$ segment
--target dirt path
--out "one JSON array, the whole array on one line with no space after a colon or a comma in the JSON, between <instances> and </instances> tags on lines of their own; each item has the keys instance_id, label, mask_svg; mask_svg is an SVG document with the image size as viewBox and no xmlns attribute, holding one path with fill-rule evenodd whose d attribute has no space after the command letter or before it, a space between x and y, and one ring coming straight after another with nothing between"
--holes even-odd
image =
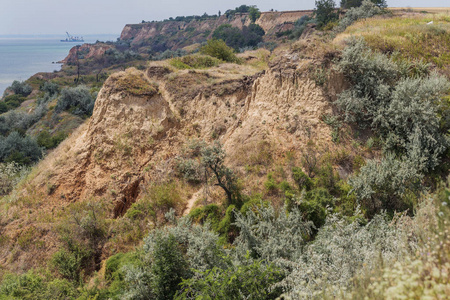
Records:
<instances>
[{"instance_id":1,"label":"dirt path","mask_svg":"<svg viewBox=\"0 0 450 300\"><path fill-rule=\"evenodd\" d=\"M192 195L192 196L188 201L185 209L183 212L183 216L189 214L197 200L201 198L204 192L204 189L202 188L200 189Z\"/></svg>"}]
</instances>

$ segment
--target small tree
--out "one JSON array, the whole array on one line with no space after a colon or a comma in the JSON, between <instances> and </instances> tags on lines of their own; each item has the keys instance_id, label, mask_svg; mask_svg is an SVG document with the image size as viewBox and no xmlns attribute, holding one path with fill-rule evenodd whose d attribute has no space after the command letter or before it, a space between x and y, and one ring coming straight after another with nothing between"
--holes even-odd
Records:
<instances>
[{"instance_id":1,"label":"small tree","mask_svg":"<svg viewBox=\"0 0 450 300\"><path fill-rule=\"evenodd\" d=\"M261 13L257 7L253 6L251 8L250 6L249 12L249 16L252 23L255 23L257 19L261 16Z\"/></svg>"},{"instance_id":2,"label":"small tree","mask_svg":"<svg viewBox=\"0 0 450 300\"><path fill-rule=\"evenodd\" d=\"M224 161L226 154L220 143L216 141L213 145L208 145L203 141L193 141L189 147L191 152L189 156L184 153L183 157L179 157L177 167L179 172L188 180L195 182L199 182L203 181L207 184L211 179L215 179L215 185L221 187L225 192L227 196L228 204L232 204L239 205L239 187L235 173L229 168L225 166Z\"/></svg>"},{"instance_id":3,"label":"small tree","mask_svg":"<svg viewBox=\"0 0 450 300\"><path fill-rule=\"evenodd\" d=\"M322 28L330 22L332 22L338 19L338 14L335 10L336 6L334 0L316 0L315 2L316 8L314 12L318 27Z\"/></svg>"},{"instance_id":4,"label":"small tree","mask_svg":"<svg viewBox=\"0 0 450 300\"><path fill-rule=\"evenodd\" d=\"M201 150L202 159L201 160L205 168L206 175L208 179L210 172L214 176L217 182L216 185L222 188L225 192L227 196L228 204L237 204L239 196L239 188L237 182L237 178L233 171L224 165L224 160L226 155L220 143L216 141L213 145L204 147Z\"/></svg>"}]
</instances>

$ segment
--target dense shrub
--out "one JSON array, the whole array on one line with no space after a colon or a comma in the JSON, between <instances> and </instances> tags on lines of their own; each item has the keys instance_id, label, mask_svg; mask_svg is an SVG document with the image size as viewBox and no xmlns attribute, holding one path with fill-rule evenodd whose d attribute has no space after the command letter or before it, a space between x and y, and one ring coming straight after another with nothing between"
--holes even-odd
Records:
<instances>
[{"instance_id":1,"label":"dense shrub","mask_svg":"<svg viewBox=\"0 0 450 300\"><path fill-rule=\"evenodd\" d=\"M249 10L249 17L252 23L255 23L257 19L261 16L261 13L257 7L253 6L251 6Z\"/></svg>"},{"instance_id":2,"label":"dense shrub","mask_svg":"<svg viewBox=\"0 0 450 300\"><path fill-rule=\"evenodd\" d=\"M67 88L62 91L54 111L58 113L63 111L68 110L72 113L79 116L90 116L93 110L95 102L95 98L91 94L88 88L84 86L80 86L72 88Z\"/></svg>"},{"instance_id":3,"label":"dense shrub","mask_svg":"<svg viewBox=\"0 0 450 300\"><path fill-rule=\"evenodd\" d=\"M120 46L116 48L118 49L112 48L111 48L105 51L104 57L106 65L110 65L123 63L134 60L138 60L142 57L137 53L131 50L126 50L120 51L121 47Z\"/></svg>"},{"instance_id":4,"label":"dense shrub","mask_svg":"<svg viewBox=\"0 0 450 300\"><path fill-rule=\"evenodd\" d=\"M210 224L212 229L216 231L218 231L219 223L221 219L221 214L219 206L215 204L210 204L205 206L194 209L189 213L189 217L195 222L201 224L209 223Z\"/></svg>"},{"instance_id":5,"label":"dense shrub","mask_svg":"<svg viewBox=\"0 0 450 300\"><path fill-rule=\"evenodd\" d=\"M368 0L363 0L358 7L352 7L346 12L345 17L340 20L336 30L339 32L344 31L346 28L359 19L363 19L372 17L381 13L383 11L379 7L372 2Z\"/></svg>"},{"instance_id":6,"label":"dense shrub","mask_svg":"<svg viewBox=\"0 0 450 300\"><path fill-rule=\"evenodd\" d=\"M370 126L385 142L385 147L398 153L405 153L414 164L418 170L426 171L434 168L439 164L441 156L448 148L449 142L441 130L442 113L438 114L438 110L443 107L443 95L448 91L449 83L445 78L436 74L429 75L423 74L419 77L410 77L408 73L404 71L405 67L397 64L390 58L382 54L371 51L362 40L352 40L349 45L343 52L342 60L338 63L338 67L352 84L352 87L339 95L337 103L344 113L346 121L357 122L362 126Z\"/></svg>"},{"instance_id":7,"label":"dense shrub","mask_svg":"<svg viewBox=\"0 0 450 300\"><path fill-rule=\"evenodd\" d=\"M393 154L387 154L381 161L373 160L369 160L366 165L362 167L358 175L350 178L349 183L353 186L353 190L369 214L372 215L382 209L390 211L402 211L412 207L412 203L408 203L406 196L410 193L414 193L418 191L420 187L420 181L422 176L418 170L410 160L400 160L395 158Z\"/></svg>"},{"instance_id":8,"label":"dense shrub","mask_svg":"<svg viewBox=\"0 0 450 300\"><path fill-rule=\"evenodd\" d=\"M45 83L40 86L40 90L45 92L49 94L51 96L55 95L55 94L59 93L60 89L59 85L57 83L49 81L46 81Z\"/></svg>"},{"instance_id":9,"label":"dense shrub","mask_svg":"<svg viewBox=\"0 0 450 300\"><path fill-rule=\"evenodd\" d=\"M78 284L83 277L82 270L86 267L85 263L89 258L92 254L89 250L79 245L78 245L69 242L67 250L63 248L58 251L53 255L50 263L61 276L66 279L74 282Z\"/></svg>"},{"instance_id":10,"label":"dense shrub","mask_svg":"<svg viewBox=\"0 0 450 300\"><path fill-rule=\"evenodd\" d=\"M245 215L239 212L235 212L236 221L236 225L240 231L239 235L236 239L234 244L236 247L237 255L243 257L249 252L253 258L260 258L270 263L280 259L290 259L294 258L305 244L312 231L313 224L303 218L301 211L295 208L288 213L284 210L277 211L272 205L262 205L256 206L252 210L248 210Z\"/></svg>"},{"instance_id":11,"label":"dense shrub","mask_svg":"<svg viewBox=\"0 0 450 300\"><path fill-rule=\"evenodd\" d=\"M240 61L236 56L234 53L232 48L228 47L224 41L215 39L210 39L212 40L208 40L207 44L203 46L200 50L201 53L204 54L214 57L227 62L237 63L241 62Z\"/></svg>"},{"instance_id":12,"label":"dense shrub","mask_svg":"<svg viewBox=\"0 0 450 300\"><path fill-rule=\"evenodd\" d=\"M4 97L3 102L0 102L0 104L3 104L0 107L0 113L3 113L9 110L11 110L20 106L26 99L25 97L19 94L13 94L15 95L11 95Z\"/></svg>"},{"instance_id":13,"label":"dense shrub","mask_svg":"<svg viewBox=\"0 0 450 300\"><path fill-rule=\"evenodd\" d=\"M17 132L13 132L6 137L0 136L0 162L16 162L20 164L30 164L38 161L42 156L42 150L39 146L36 141L28 136L23 137Z\"/></svg>"},{"instance_id":14,"label":"dense shrub","mask_svg":"<svg viewBox=\"0 0 450 300\"><path fill-rule=\"evenodd\" d=\"M234 265L229 268L225 269L214 267L213 269L197 273L195 277L184 281L181 285L181 290L174 299L209 299L234 300L242 299L259 300L274 299L283 293L281 288L272 288L273 285L281 280L284 276L280 270L271 265L267 265L261 261L254 261L250 260L238 265Z\"/></svg>"},{"instance_id":15,"label":"dense shrub","mask_svg":"<svg viewBox=\"0 0 450 300\"><path fill-rule=\"evenodd\" d=\"M24 112L14 110L7 113L1 116L0 117L0 135L6 136L13 131L18 131L24 134L26 130L41 119L47 112L47 106L45 102L41 102L34 111L28 114Z\"/></svg>"},{"instance_id":16,"label":"dense shrub","mask_svg":"<svg viewBox=\"0 0 450 300\"><path fill-rule=\"evenodd\" d=\"M15 94L24 96L25 97L32 93L32 87L28 84L24 82L20 82L16 80L15 80L9 88L10 89L15 93Z\"/></svg>"},{"instance_id":17,"label":"dense shrub","mask_svg":"<svg viewBox=\"0 0 450 300\"><path fill-rule=\"evenodd\" d=\"M295 167L292 170L292 174L293 178L297 185L300 190L304 189L309 190L310 190L313 184L312 181L309 176L304 173L301 168Z\"/></svg>"},{"instance_id":18,"label":"dense shrub","mask_svg":"<svg viewBox=\"0 0 450 300\"><path fill-rule=\"evenodd\" d=\"M250 26L243 26L242 30L236 27L233 27L229 24L223 24L218 27L213 33L212 37L215 39L222 40L230 47L234 48L237 52L240 48L251 47L255 47L262 42L262 37L265 33L263 29L259 25L253 24L248 25Z\"/></svg>"},{"instance_id":19,"label":"dense shrub","mask_svg":"<svg viewBox=\"0 0 450 300\"><path fill-rule=\"evenodd\" d=\"M129 266L125 268L125 281L129 286L124 296L129 299L146 299L151 295L157 299L164 299L169 295L173 295L178 289L177 287L182 278L186 279L190 277L189 267L202 272L215 266L225 266L223 260L224 252L217 244L219 238L217 234L212 232L208 226L193 225L190 218L182 218L176 221L173 210L165 216L173 223L173 226L158 229L149 234L144 240L143 250L142 263L137 266ZM171 285L171 292L167 291L167 285ZM167 292L167 295L157 293L164 293Z\"/></svg>"},{"instance_id":20,"label":"dense shrub","mask_svg":"<svg viewBox=\"0 0 450 300\"><path fill-rule=\"evenodd\" d=\"M307 220L312 221L315 227L319 228L323 225L328 214L328 210L332 210L334 206L334 201L333 197L329 194L328 190L322 188L318 188L308 192L304 193L298 201L298 207L302 214L306 221Z\"/></svg>"},{"instance_id":21,"label":"dense shrub","mask_svg":"<svg viewBox=\"0 0 450 300\"><path fill-rule=\"evenodd\" d=\"M233 17L235 14L240 13L247 13L251 10L249 9L253 6L242 5L240 6L235 8L234 10L230 9L225 12L225 16L227 16L229 18Z\"/></svg>"},{"instance_id":22,"label":"dense shrub","mask_svg":"<svg viewBox=\"0 0 450 300\"><path fill-rule=\"evenodd\" d=\"M60 132L55 135L52 136L47 130L43 130L45 131L40 132L36 140L38 144L40 147L44 147L46 149L52 149L58 146L67 136L64 132Z\"/></svg>"},{"instance_id":23,"label":"dense shrub","mask_svg":"<svg viewBox=\"0 0 450 300\"><path fill-rule=\"evenodd\" d=\"M340 4L341 8L348 9L362 6L365 1L363 0L341 0ZM370 0L373 4L379 7L383 8L387 7L386 0Z\"/></svg>"},{"instance_id":24,"label":"dense shrub","mask_svg":"<svg viewBox=\"0 0 450 300\"><path fill-rule=\"evenodd\" d=\"M28 299L32 300L45 299L54 299L58 300L69 299L73 299L79 296L79 293L74 285L66 280L50 278L49 274L42 275L41 272L29 271L28 272L20 275L7 274L3 279L0 285L0 299Z\"/></svg>"},{"instance_id":25,"label":"dense shrub","mask_svg":"<svg viewBox=\"0 0 450 300\"><path fill-rule=\"evenodd\" d=\"M344 298L345 290L352 287L351 279L356 275L376 269L380 263L389 264L396 261L405 255L414 251L414 243L407 244L407 231L401 229L402 224L400 221L408 222L408 220L401 220L390 224L384 215L379 215L366 225L362 226L357 222L350 222L336 215L329 215L326 223L319 231L314 242L307 245L300 256L291 262L290 271L280 285L287 289L292 297L287 299L312 299L313 294L318 296L327 291L331 294L340 295L339 299Z\"/></svg>"},{"instance_id":26,"label":"dense shrub","mask_svg":"<svg viewBox=\"0 0 450 300\"><path fill-rule=\"evenodd\" d=\"M19 164L15 162L11 162L9 163L0 163L0 196L8 194L20 180L22 180L28 173L30 169L27 167Z\"/></svg>"},{"instance_id":27,"label":"dense shrub","mask_svg":"<svg viewBox=\"0 0 450 300\"><path fill-rule=\"evenodd\" d=\"M328 23L335 21L338 19L338 14L335 10L336 6L334 0L316 0L315 3L316 9L315 7L314 13L316 21L318 27L321 28L325 27Z\"/></svg>"}]
</instances>

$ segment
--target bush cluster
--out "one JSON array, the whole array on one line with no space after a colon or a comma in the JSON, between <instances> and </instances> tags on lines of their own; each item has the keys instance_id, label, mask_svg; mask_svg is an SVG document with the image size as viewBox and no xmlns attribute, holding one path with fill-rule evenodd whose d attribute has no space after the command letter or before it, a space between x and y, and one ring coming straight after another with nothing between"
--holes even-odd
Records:
<instances>
[{"instance_id":1,"label":"bush cluster","mask_svg":"<svg viewBox=\"0 0 450 300\"><path fill-rule=\"evenodd\" d=\"M17 95L20 95L26 97L31 94L32 90L32 87L28 84L22 81L22 82L15 80L9 88L10 89Z\"/></svg>"},{"instance_id":2,"label":"bush cluster","mask_svg":"<svg viewBox=\"0 0 450 300\"><path fill-rule=\"evenodd\" d=\"M360 1L360 5L354 5L346 12L345 17L340 20L338 25L336 29L337 32L341 32L345 30L349 26L358 20L363 19L369 18L382 13L381 8L373 3L375 1L363 0L365 1Z\"/></svg>"},{"instance_id":3,"label":"bush cluster","mask_svg":"<svg viewBox=\"0 0 450 300\"><path fill-rule=\"evenodd\" d=\"M14 110L7 113L1 116L0 117L0 135L6 136L13 131L18 131L25 135L25 131L42 118L47 112L47 106L45 102L41 102L34 111L28 114L26 113Z\"/></svg>"},{"instance_id":4,"label":"bush cluster","mask_svg":"<svg viewBox=\"0 0 450 300\"><path fill-rule=\"evenodd\" d=\"M240 59L234 54L233 48L228 47L224 41L223 40L211 39L212 40L208 40L206 45L202 46L200 50L200 53L214 57L226 62L236 63L240 63Z\"/></svg>"},{"instance_id":5,"label":"bush cluster","mask_svg":"<svg viewBox=\"0 0 450 300\"><path fill-rule=\"evenodd\" d=\"M381 140L385 155L380 161L372 160L360 169L360 173L352 177L349 181L357 197L361 202L369 215L373 215L382 209L390 211L411 209L417 192L421 190L420 182L424 175L438 167L450 144L450 139L445 135L446 119L442 117L449 113L443 97L448 91L450 85L447 79L436 74L430 74L426 65L416 68L414 64L403 61L397 62L391 57L370 50L364 41L353 39L344 51L338 68L353 86L338 96L337 104L343 112L345 121L358 123L361 127L369 127Z\"/></svg>"},{"instance_id":6,"label":"bush cluster","mask_svg":"<svg viewBox=\"0 0 450 300\"><path fill-rule=\"evenodd\" d=\"M40 90L49 94L49 96L52 96L58 94L60 90L60 88L58 84L54 82L49 81L45 81L40 87Z\"/></svg>"},{"instance_id":7,"label":"bush cluster","mask_svg":"<svg viewBox=\"0 0 450 300\"><path fill-rule=\"evenodd\" d=\"M168 49L161 53L156 55L151 55L150 58L152 60L157 60L155 61L170 59L184 56L188 54L187 51L181 49L173 50Z\"/></svg>"},{"instance_id":8,"label":"bush cluster","mask_svg":"<svg viewBox=\"0 0 450 300\"><path fill-rule=\"evenodd\" d=\"M349 9L362 6L364 2L367 2L364 0L341 0L340 5L340 7L345 9ZM368 0L378 7L383 8L387 7L386 0Z\"/></svg>"},{"instance_id":9,"label":"bush cluster","mask_svg":"<svg viewBox=\"0 0 450 300\"><path fill-rule=\"evenodd\" d=\"M25 97L19 94L15 94L13 95L5 96L2 102L0 102L0 114L3 113L8 112L6 111L12 110L20 106L26 99Z\"/></svg>"},{"instance_id":10,"label":"bush cluster","mask_svg":"<svg viewBox=\"0 0 450 300\"><path fill-rule=\"evenodd\" d=\"M82 116L90 116L93 110L95 102L95 98L91 94L88 88L84 86L77 86L79 87L69 88L63 89L59 98L57 104L55 108L55 112L59 113L63 111L67 110L75 115Z\"/></svg>"},{"instance_id":11,"label":"bush cluster","mask_svg":"<svg viewBox=\"0 0 450 300\"><path fill-rule=\"evenodd\" d=\"M58 146L67 136L67 134L63 132L60 132L52 136L47 130L43 130L45 131L40 132L36 139L37 142L40 147L44 147L46 149L52 149Z\"/></svg>"},{"instance_id":12,"label":"bush cluster","mask_svg":"<svg viewBox=\"0 0 450 300\"><path fill-rule=\"evenodd\" d=\"M317 25L320 28L324 28L328 23L335 22L339 17L338 12L336 12L336 4L334 0L316 0L315 3L315 7L314 14Z\"/></svg>"},{"instance_id":13,"label":"bush cluster","mask_svg":"<svg viewBox=\"0 0 450 300\"><path fill-rule=\"evenodd\" d=\"M0 196L5 195L11 192L15 185L23 179L28 173L30 168L19 164L15 162L11 162L9 163L0 163Z\"/></svg>"},{"instance_id":14,"label":"bush cluster","mask_svg":"<svg viewBox=\"0 0 450 300\"><path fill-rule=\"evenodd\" d=\"M384 140L386 150L392 150L409 158L419 171L426 171L434 169L440 163L441 155L448 149L449 141L442 129L443 123L442 114L437 112L443 107L443 97L450 86L448 81L443 77L436 74L416 74L412 75L407 71L411 68L402 64L397 64L393 59L369 49L363 40L353 40L343 53L342 59L337 66L353 86L338 96L337 104L344 111L346 121L355 122L363 126L368 126L378 134Z\"/></svg>"},{"instance_id":15,"label":"bush cluster","mask_svg":"<svg viewBox=\"0 0 450 300\"><path fill-rule=\"evenodd\" d=\"M12 132L6 137L0 135L0 162L15 162L21 164L30 164L38 161L43 155L42 148L38 145L36 141L28 136L23 137L17 132Z\"/></svg>"},{"instance_id":16,"label":"bush cluster","mask_svg":"<svg viewBox=\"0 0 450 300\"><path fill-rule=\"evenodd\" d=\"M222 40L230 47L237 51L242 48L251 47L255 47L264 40L262 38L265 34L264 30L258 25L254 24L248 25L250 26L245 26L241 29L234 27L229 24L223 24L218 27L213 33L212 37L218 40Z\"/></svg>"}]
</instances>

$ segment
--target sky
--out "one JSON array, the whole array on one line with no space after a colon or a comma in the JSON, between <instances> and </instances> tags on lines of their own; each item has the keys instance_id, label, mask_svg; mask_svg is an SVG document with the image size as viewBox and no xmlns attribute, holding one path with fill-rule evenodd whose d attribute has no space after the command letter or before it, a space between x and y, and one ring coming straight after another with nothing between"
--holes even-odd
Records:
<instances>
[{"instance_id":1,"label":"sky","mask_svg":"<svg viewBox=\"0 0 450 300\"><path fill-rule=\"evenodd\" d=\"M73 35L102 34L115 34L119 36L125 24L139 23L142 21L161 20L171 17L187 15L217 14L219 10L223 12L236 7L242 4L255 5L263 12L272 9L280 11L287 10L299 10L314 9L315 0L218 0L76 0L0 0L0 35L32 35L55 34L65 35L66 30ZM393 7L435 7L450 6L449 0L387 0L388 6ZM335 0L337 4L341 0Z\"/></svg>"}]
</instances>

